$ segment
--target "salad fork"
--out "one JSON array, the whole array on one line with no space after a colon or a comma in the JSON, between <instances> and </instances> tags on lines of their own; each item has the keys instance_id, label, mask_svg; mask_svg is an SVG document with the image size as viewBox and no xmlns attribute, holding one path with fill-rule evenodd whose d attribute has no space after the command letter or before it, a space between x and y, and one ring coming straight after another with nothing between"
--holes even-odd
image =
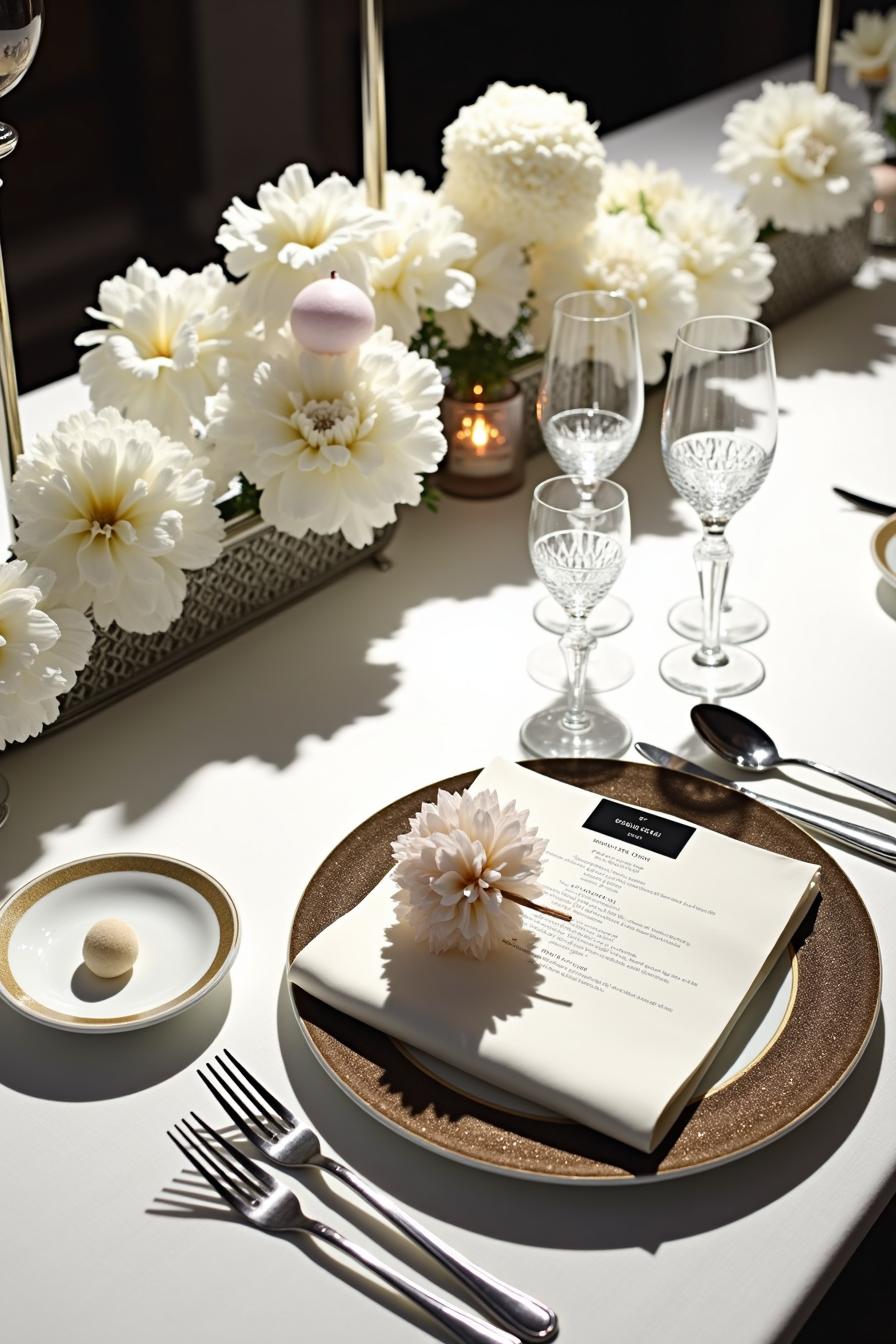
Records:
<instances>
[{"instance_id":1,"label":"salad fork","mask_svg":"<svg viewBox=\"0 0 896 1344\"><path fill-rule=\"evenodd\" d=\"M185 1119L167 1134L184 1156L225 1202L252 1225L271 1233L304 1232L330 1244L371 1271L426 1312L464 1344L520 1344L518 1337L471 1316L425 1290L399 1272L392 1269L332 1227L304 1215L296 1195L209 1126L195 1112L191 1112L196 1125Z\"/></svg>"},{"instance_id":2,"label":"salad fork","mask_svg":"<svg viewBox=\"0 0 896 1344\"><path fill-rule=\"evenodd\" d=\"M319 1137L304 1118L299 1118L254 1077L227 1049L198 1071L199 1076L246 1138L270 1159L287 1168L310 1166L321 1168L340 1179L448 1270L493 1314L531 1344L552 1340L559 1329L556 1314L543 1304L484 1271L427 1230L351 1168L322 1152Z\"/></svg>"}]
</instances>

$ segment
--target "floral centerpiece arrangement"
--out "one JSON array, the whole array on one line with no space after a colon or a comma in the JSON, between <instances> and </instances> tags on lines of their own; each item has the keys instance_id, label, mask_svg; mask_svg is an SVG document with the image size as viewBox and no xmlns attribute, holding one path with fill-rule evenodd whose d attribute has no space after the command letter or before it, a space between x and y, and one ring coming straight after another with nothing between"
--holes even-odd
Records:
<instances>
[{"instance_id":1,"label":"floral centerpiece arrangement","mask_svg":"<svg viewBox=\"0 0 896 1344\"><path fill-rule=\"evenodd\" d=\"M446 381L456 389L498 390L546 340L553 301L564 292L584 288L617 289L636 306L646 380L658 381L679 325L689 317L718 310L753 317L771 292L774 260L759 226L824 228L850 218L869 198L868 167L879 151L864 114L805 86L767 86L757 104L739 104L728 119L720 166L744 186L741 205L689 186L673 170L608 162L583 103L535 88L496 83L460 114L444 132L444 180L434 192L413 172L387 173L383 209L371 209L364 186L334 174L317 183L301 163L259 187L254 203L235 199L225 211L217 236L225 264L163 275L141 258L101 286L79 369L94 409L66 419L21 456L12 489L17 559L0 566L0 743L23 740L51 722L90 652L92 625L151 635L165 631L183 612L189 573L215 564L225 541L225 520L252 513L291 538L339 536L349 548L365 548L396 516L396 507L420 503L447 447L438 411ZM340 348L297 345L289 320L299 296L332 276L346 282L370 309L369 334Z\"/></svg>"}]
</instances>

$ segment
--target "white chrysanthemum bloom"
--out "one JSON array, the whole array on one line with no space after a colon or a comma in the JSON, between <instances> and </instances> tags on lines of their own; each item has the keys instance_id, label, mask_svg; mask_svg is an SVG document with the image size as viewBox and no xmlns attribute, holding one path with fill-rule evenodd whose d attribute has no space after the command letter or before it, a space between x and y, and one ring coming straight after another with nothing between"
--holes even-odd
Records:
<instances>
[{"instance_id":1,"label":"white chrysanthemum bloom","mask_svg":"<svg viewBox=\"0 0 896 1344\"><path fill-rule=\"evenodd\" d=\"M80 612L60 604L52 594L55 576L48 570L29 567L23 559L0 563L0 747L35 736L58 716L58 697L73 687L78 673L85 665L95 638L89 620Z\"/></svg>"},{"instance_id":2,"label":"white chrysanthemum bloom","mask_svg":"<svg viewBox=\"0 0 896 1344\"><path fill-rule=\"evenodd\" d=\"M342 533L353 546L362 547L373 539L374 530L395 520L398 503L417 504L423 492L419 474L434 471L446 448L438 411L444 388L436 366L393 339L388 328L381 328L357 350L336 357L300 350L286 337L270 343L264 358L255 369L235 368L219 413L209 424L208 443L214 459L221 456L229 469L239 469L262 490L260 508L264 519L291 535Z\"/></svg>"},{"instance_id":3,"label":"white chrysanthemum bloom","mask_svg":"<svg viewBox=\"0 0 896 1344\"><path fill-rule=\"evenodd\" d=\"M485 331L499 338L506 337L516 322L530 286L530 268L523 249L517 244L501 238L491 230L477 229L475 233L476 252L471 259L461 264L468 269L475 285L472 301L468 307L437 312L438 321L450 346L464 347L470 338L472 320Z\"/></svg>"},{"instance_id":4,"label":"white chrysanthemum bloom","mask_svg":"<svg viewBox=\"0 0 896 1344\"><path fill-rule=\"evenodd\" d=\"M493 790L452 794L440 789L436 804L426 803L410 824L410 829L393 842L392 851L397 864L392 875L398 889L395 897L399 919L408 924L418 942L426 941L431 951L438 953L454 949L481 959L505 939L512 939L523 928L520 909L505 893L535 901L542 891L537 882L547 841L538 837L536 828L528 826L528 812L518 810L514 801L502 808Z\"/></svg>"},{"instance_id":5,"label":"white chrysanthemum bloom","mask_svg":"<svg viewBox=\"0 0 896 1344\"><path fill-rule=\"evenodd\" d=\"M684 180L679 172L673 169L661 170L653 160L640 165L628 160L620 163L608 162L605 167L601 194L599 200L599 210L612 213L622 211L638 214L646 210L653 218L668 201L680 198L685 190Z\"/></svg>"},{"instance_id":6,"label":"white chrysanthemum bloom","mask_svg":"<svg viewBox=\"0 0 896 1344\"><path fill-rule=\"evenodd\" d=\"M645 382L656 383L664 374L663 353L672 348L679 325L696 314L696 289L694 277L680 266L677 248L649 226L642 215L622 213L599 215L590 229L570 248L546 250L535 258L536 320L533 326L533 338L544 349L550 333L553 304L564 294L582 290L598 290L621 293L632 302L636 313Z\"/></svg>"},{"instance_id":7,"label":"white chrysanthemum bloom","mask_svg":"<svg viewBox=\"0 0 896 1344\"><path fill-rule=\"evenodd\" d=\"M462 215L426 189L423 179L413 173L388 171L386 175L385 208L390 223L375 236L369 270L369 284L378 326L390 326L396 339L408 342L421 326L421 308L430 308L436 311L466 309L474 296L475 281L467 268L476 248L475 239L463 230ZM362 182L358 190L363 199L365 188Z\"/></svg>"},{"instance_id":8,"label":"white chrysanthemum bloom","mask_svg":"<svg viewBox=\"0 0 896 1344\"><path fill-rule=\"evenodd\" d=\"M522 245L563 242L579 233L593 215L601 185L605 153L583 103L570 101L563 93L548 93L535 85L513 87L498 81L473 104L462 109L443 135L443 158L446 174L441 191L443 198L458 208L471 225L490 229Z\"/></svg>"},{"instance_id":9,"label":"white chrysanthemum bloom","mask_svg":"<svg viewBox=\"0 0 896 1344\"><path fill-rule=\"evenodd\" d=\"M896 58L896 7L887 13L860 11L856 13L853 29L844 31L833 47L833 62L846 68L847 81L854 86L864 82L881 83L890 78Z\"/></svg>"},{"instance_id":10,"label":"white chrysanthemum bloom","mask_svg":"<svg viewBox=\"0 0 896 1344\"><path fill-rule=\"evenodd\" d=\"M345 178L334 173L315 186L306 165L294 164L283 172L276 185L266 182L259 187L257 208L235 198L226 211L216 241L227 250L225 260L232 275L244 278L237 293L249 321L263 321L269 333L278 331L288 319L290 306L297 293L311 282L328 276L334 268L341 276L369 293L369 262L374 253L374 238L389 223L383 214L366 206L355 187Z\"/></svg>"},{"instance_id":11,"label":"white chrysanthemum bloom","mask_svg":"<svg viewBox=\"0 0 896 1344\"><path fill-rule=\"evenodd\" d=\"M121 275L101 283L98 308L87 308L88 315L109 325L104 329L87 331L76 338L75 345L96 347L80 358L80 374L96 410L111 405L132 419L147 419L167 436L189 445L192 441L196 421L204 421L208 397L215 395L224 380L224 358L230 343L235 288L218 265L211 264L192 276L178 268L163 276L140 257Z\"/></svg>"},{"instance_id":12,"label":"white chrysanthemum bloom","mask_svg":"<svg viewBox=\"0 0 896 1344\"><path fill-rule=\"evenodd\" d=\"M96 413L82 412L62 421L48 437L36 439L19 460L10 499L18 522L16 551L26 559L55 571L59 598L84 612L90 607L99 626L106 627L116 621L123 629L145 633L164 631L181 613L186 585L184 571L209 566L220 553L224 525L213 503L214 485L203 473L204 460L162 435L149 421L127 421L112 407Z\"/></svg>"},{"instance_id":13,"label":"white chrysanthemum bloom","mask_svg":"<svg viewBox=\"0 0 896 1344\"><path fill-rule=\"evenodd\" d=\"M883 139L871 130L868 115L829 92L820 94L811 83L778 84L766 81L759 99L739 101L722 124L727 138L722 145L717 168L745 187L744 203L762 225L769 220L775 227L801 233L819 233L838 228L861 213L874 191L870 167L883 158Z\"/></svg>"},{"instance_id":14,"label":"white chrysanthemum bloom","mask_svg":"<svg viewBox=\"0 0 896 1344\"><path fill-rule=\"evenodd\" d=\"M695 277L697 315L724 313L753 319L773 290L769 276L775 264L775 258L766 244L757 241L757 224L750 212L731 204L716 194L688 188L678 199L671 200L659 210L657 218L662 235L678 248L679 264Z\"/></svg>"}]
</instances>

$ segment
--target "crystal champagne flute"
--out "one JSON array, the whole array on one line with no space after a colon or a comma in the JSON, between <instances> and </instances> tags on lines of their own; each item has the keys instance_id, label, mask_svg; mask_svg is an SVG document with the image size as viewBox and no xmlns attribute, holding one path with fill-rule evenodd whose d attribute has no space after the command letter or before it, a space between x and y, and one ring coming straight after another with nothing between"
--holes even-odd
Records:
<instances>
[{"instance_id":1,"label":"crystal champagne flute","mask_svg":"<svg viewBox=\"0 0 896 1344\"><path fill-rule=\"evenodd\" d=\"M757 686L764 677L764 666L754 654L740 646L721 643L720 620L732 551L724 533L730 518L751 499L765 479L773 459L777 436L777 410L774 357L771 332L763 324L737 317L709 316L691 320L679 329L671 362L661 428L663 461L670 480L677 493L697 511L704 533L694 552L700 583L703 625L700 643L684 645L665 655L660 664L661 676L676 689L708 700L743 693Z\"/></svg>"},{"instance_id":2,"label":"crystal champagne flute","mask_svg":"<svg viewBox=\"0 0 896 1344\"><path fill-rule=\"evenodd\" d=\"M534 492L529 522L529 548L536 574L561 607L568 621L559 642L568 668L567 704L551 707L530 717L521 727L522 744L537 757L600 757L621 755L631 741L631 731L621 719L586 699L587 663L597 637L589 625L589 616L615 583L623 567L630 543L630 518L627 492L615 482L591 478L587 508L583 506L580 478L562 475L541 483Z\"/></svg>"},{"instance_id":3,"label":"crystal champagne flute","mask_svg":"<svg viewBox=\"0 0 896 1344\"><path fill-rule=\"evenodd\" d=\"M538 416L545 444L560 470L581 479L583 504L587 505L589 483L612 475L628 456L640 431L644 407L644 387L636 315L632 303L620 294L601 291L580 291L563 296L554 306L552 328L537 405ZM604 691L625 683L632 675L633 665L625 653L602 649L596 667L592 664L588 688ZM565 669L555 642L537 647L528 660L529 675L540 684L559 691L566 685ZM626 603L612 596L598 605L588 623L599 637L616 633L631 623L631 611ZM536 603L535 620L553 634L562 634L567 621L561 608L549 595Z\"/></svg>"}]
</instances>

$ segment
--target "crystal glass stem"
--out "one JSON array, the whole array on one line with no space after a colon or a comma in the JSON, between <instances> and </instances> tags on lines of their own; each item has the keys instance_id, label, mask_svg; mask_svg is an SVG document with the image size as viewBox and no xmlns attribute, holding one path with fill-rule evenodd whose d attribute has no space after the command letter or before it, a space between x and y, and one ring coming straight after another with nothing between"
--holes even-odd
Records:
<instances>
[{"instance_id":1,"label":"crystal glass stem","mask_svg":"<svg viewBox=\"0 0 896 1344\"><path fill-rule=\"evenodd\" d=\"M694 654L694 661L705 667L721 667L728 663L728 657L721 647L720 628L722 607L732 551L725 535L724 525L704 524L703 536L695 548L694 556L699 578L703 611L703 630L702 643Z\"/></svg>"},{"instance_id":2,"label":"crystal glass stem","mask_svg":"<svg viewBox=\"0 0 896 1344\"><path fill-rule=\"evenodd\" d=\"M587 670L590 653L597 641L595 637L588 629L586 617L570 617L569 626L559 642L566 661L569 682L567 708L562 720L562 726L571 733L582 733L589 727L590 719L584 708L587 685Z\"/></svg>"}]
</instances>

